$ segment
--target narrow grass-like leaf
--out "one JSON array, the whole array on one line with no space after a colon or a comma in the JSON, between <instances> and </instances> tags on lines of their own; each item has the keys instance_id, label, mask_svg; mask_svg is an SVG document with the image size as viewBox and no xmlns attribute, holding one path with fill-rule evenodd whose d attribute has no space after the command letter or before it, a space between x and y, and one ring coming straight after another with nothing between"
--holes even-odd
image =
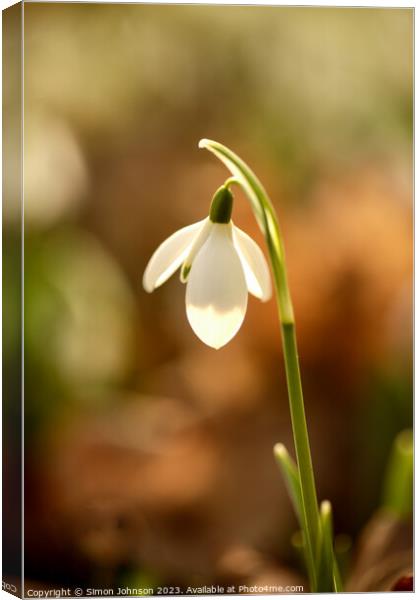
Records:
<instances>
[{"instance_id":1,"label":"narrow grass-like leaf","mask_svg":"<svg viewBox=\"0 0 420 600\"><path fill-rule=\"evenodd\" d=\"M412 514L413 500L413 436L411 430L403 430L395 439L391 453L386 474L383 495L383 506L401 519L405 518Z\"/></svg>"},{"instance_id":2,"label":"narrow grass-like leaf","mask_svg":"<svg viewBox=\"0 0 420 600\"><path fill-rule=\"evenodd\" d=\"M287 489L301 529L302 537L302 550L306 567L307 568L312 589L315 589L316 582L315 558L312 553L310 546L309 533L307 529L298 470L296 464L290 456L286 448L283 444L279 443L274 446L274 455L283 475Z\"/></svg>"},{"instance_id":3,"label":"narrow grass-like leaf","mask_svg":"<svg viewBox=\"0 0 420 600\"><path fill-rule=\"evenodd\" d=\"M342 592L343 590L343 585L342 578L339 565L337 560L335 556L333 556L333 569L334 591L337 592Z\"/></svg>"},{"instance_id":4,"label":"narrow grass-like leaf","mask_svg":"<svg viewBox=\"0 0 420 600\"><path fill-rule=\"evenodd\" d=\"M289 495L291 499L300 526L303 530L304 526L302 497L297 466L296 465L290 456L285 446L278 442L274 447L274 455L283 475Z\"/></svg>"},{"instance_id":5,"label":"narrow grass-like leaf","mask_svg":"<svg viewBox=\"0 0 420 600\"><path fill-rule=\"evenodd\" d=\"M317 568L317 592L336 592L335 571L339 572L334 560L333 543L332 510L329 501L322 501L319 516L319 541L316 564Z\"/></svg>"}]
</instances>

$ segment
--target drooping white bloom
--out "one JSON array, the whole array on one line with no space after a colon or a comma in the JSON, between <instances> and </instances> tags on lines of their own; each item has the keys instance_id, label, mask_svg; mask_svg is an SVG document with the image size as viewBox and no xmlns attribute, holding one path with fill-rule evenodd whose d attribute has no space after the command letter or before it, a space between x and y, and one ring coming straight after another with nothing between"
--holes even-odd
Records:
<instances>
[{"instance_id":1,"label":"drooping white bloom","mask_svg":"<svg viewBox=\"0 0 420 600\"><path fill-rule=\"evenodd\" d=\"M257 244L245 233L231 222L232 196L227 187L221 187L215 195L209 217L199 222L183 228L174 233L159 246L150 259L143 276L143 287L148 293L163 284L181 265L181 281L187 282L186 297L186 310L189 323L196 334L204 343L216 349L220 348L232 339L242 324L247 308L248 292L265 302L271 297L271 284L269 270L263 253Z\"/></svg>"}]
</instances>

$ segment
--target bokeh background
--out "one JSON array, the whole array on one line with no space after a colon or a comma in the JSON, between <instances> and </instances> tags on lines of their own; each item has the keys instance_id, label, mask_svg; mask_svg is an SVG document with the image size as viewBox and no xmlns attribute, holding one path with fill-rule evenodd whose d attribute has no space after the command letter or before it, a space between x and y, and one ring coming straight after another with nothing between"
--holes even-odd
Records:
<instances>
[{"instance_id":1,"label":"bokeh background","mask_svg":"<svg viewBox=\"0 0 420 600\"><path fill-rule=\"evenodd\" d=\"M298 526L271 451L275 441L293 449L275 301L263 304L251 298L244 326L228 346L216 352L200 343L188 326L184 308L185 289L176 276L151 296L142 291L141 276L152 251L174 230L205 217L214 190L227 178L223 166L196 145L202 136L218 140L240 154L259 175L275 204L284 235L291 288L295 307L303 382L319 497L332 500L336 531L346 552L349 577L360 555L365 526L384 501L384 480L393 440L412 420L412 10L140 5L34 4L25 4L25 197L25 567L27 580L40 586L196 585L231 583L285 585L305 581L291 538ZM263 240L244 197L237 193L234 220L263 246ZM18 234L18 214L12 210L5 217L5 239L12 245ZM411 543L408 527L393 545L407 556ZM12 369L17 354L12 339L6 351ZM9 408L20 399L12 393ZM12 251L4 257L13 267ZM17 306L9 289L10 305Z\"/></svg>"}]
</instances>

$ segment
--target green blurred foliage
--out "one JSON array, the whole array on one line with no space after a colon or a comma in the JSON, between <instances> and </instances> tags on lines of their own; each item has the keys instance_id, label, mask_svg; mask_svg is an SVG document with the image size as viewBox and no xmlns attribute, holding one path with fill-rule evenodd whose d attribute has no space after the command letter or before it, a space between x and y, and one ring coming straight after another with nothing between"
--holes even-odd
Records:
<instances>
[{"instance_id":1,"label":"green blurred foliage","mask_svg":"<svg viewBox=\"0 0 420 600\"><path fill-rule=\"evenodd\" d=\"M296 183L312 175L315 169L332 157L340 162L365 159L373 154L394 157L402 151L408 157L411 151L412 103L412 10L308 8L180 6L82 6L56 5L52 7L33 6L27 8L26 69L25 91L29 109L38 104L56 110L78 123L88 135L112 135L116 144L121 144L129 131L141 123L144 138L163 139L171 146L177 140L193 146L200 137L244 138L255 152L271 161Z\"/></svg>"}]
</instances>

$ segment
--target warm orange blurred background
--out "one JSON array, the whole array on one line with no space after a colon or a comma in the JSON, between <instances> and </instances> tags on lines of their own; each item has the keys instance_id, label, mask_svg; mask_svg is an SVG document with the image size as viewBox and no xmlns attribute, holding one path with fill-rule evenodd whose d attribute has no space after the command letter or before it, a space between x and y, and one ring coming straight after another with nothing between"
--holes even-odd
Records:
<instances>
[{"instance_id":1,"label":"warm orange blurred background","mask_svg":"<svg viewBox=\"0 0 420 600\"><path fill-rule=\"evenodd\" d=\"M216 352L200 343L187 323L184 306L185 289L176 276L150 296L141 287L141 275L154 248L174 230L205 217L213 192L226 179L226 170L209 154L197 148L198 139L208 137L224 143L244 158L260 177L275 204L284 236L297 324L303 382L319 497L332 500L336 533L351 537L354 563L362 529L381 503L384 475L393 439L412 422L412 18L411 10L142 5L25 4L25 276L26 577L41 586L194 585L229 582L283 584L302 581L303 574L289 540L297 526L283 481L272 456L273 443L281 441L293 449L275 301L263 304L251 298L243 328L228 346ZM246 200L237 193L234 220L263 246L263 241ZM6 215L6 239L14 240L16 214Z\"/></svg>"}]
</instances>

